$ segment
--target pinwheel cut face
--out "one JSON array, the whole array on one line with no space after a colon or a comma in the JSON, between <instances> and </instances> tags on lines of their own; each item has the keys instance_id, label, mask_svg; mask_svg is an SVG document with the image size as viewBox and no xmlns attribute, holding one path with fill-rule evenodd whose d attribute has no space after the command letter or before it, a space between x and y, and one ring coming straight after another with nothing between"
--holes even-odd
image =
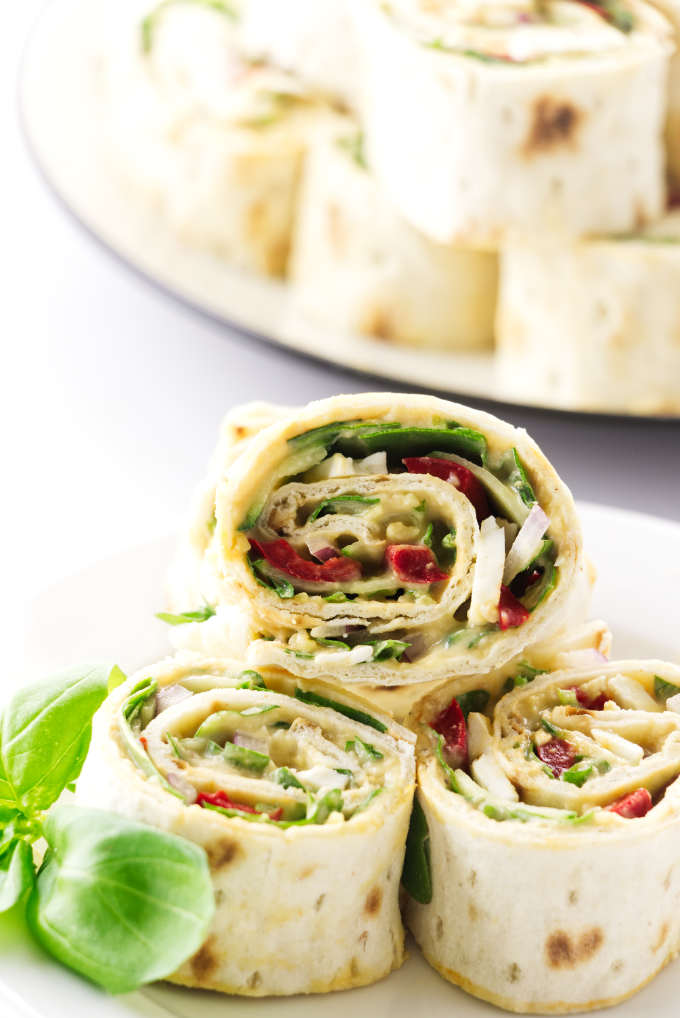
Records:
<instances>
[{"instance_id":1,"label":"pinwheel cut face","mask_svg":"<svg viewBox=\"0 0 680 1018\"><path fill-rule=\"evenodd\" d=\"M466 717L452 705L429 724L431 744L448 786L492 819L578 823L589 822L607 826L643 816L664 800L667 791L680 775L680 714L668 707L680 690L670 679L646 671L605 666L601 674L564 672L532 680L497 703L493 731L488 717L471 711Z\"/></svg>"},{"instance_id":2,"label":"pinwheel cut face","mask_svg":"<svg viewBox=\"0 0 680 1018\"><path fill-rule=\"evenodd\" d=\"M414 660L436 643L467 648L527 621L535 607L552 592L559 575L555 566L558 551L549 533L550 521L541 508L516 448L490 453L484 434L449 421L434 420L429 427L367 421L339 422L296 436L288 442L288 452L241 526L249 541L248 564L254 578L281 612L299 612L319 618L306 647L297 644L297 651L314 653L320 646L349 650L369 643L373 634L390 635L392 657ZM417 621L420 631L415 638L412 628Z\"/></svg>"},{"instance_id":3,"label":"pinwheel cut face","mask_svg":"<svg viewBox=\"0 0 680 1018\"><path fill-rule=\"evenodd\" d=\"M298 689L294 697L267 690L259 673L250 671L234 679L235 688L224 688L224 679L196 674L159 690L155 680L144 680L124 702L119 718L119 729L128 753L140 767L188 805L193 804L248 821L283 826L343 823L371 808L374 801L387 790L399 788L403 767L392 740L384 735L386 725L360 709Z\"/></svg>"},{"instance_id":4,"label":"pinwheel cut face","mask_svg":"<svg viewBox=\"0 0 680 1018\"><path fill-rule=\"evenodd\" d=\"M658 35L663 35L663 24L639 4L625 0L608 0L604 2L587 2L583 0L549 0L541 4L526 0L466 0L462 2L419 0L394 0L382 10L404 30L416 37L424 46L464 57L502 63L517 64L578 56L615 54L628 45L627 36L641 29L655 28Z\"/></svg>"}]
</instances>

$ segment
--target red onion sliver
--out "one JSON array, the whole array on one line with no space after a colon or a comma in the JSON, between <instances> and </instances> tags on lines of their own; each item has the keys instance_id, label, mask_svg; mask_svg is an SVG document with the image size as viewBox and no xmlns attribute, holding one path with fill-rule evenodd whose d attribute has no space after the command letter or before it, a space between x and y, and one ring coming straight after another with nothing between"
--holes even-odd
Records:
<instances>
[{"instance_id":1,"label":"red onion sliver","mask_svg":"<svg viewBox=\"0 0 680 1018\"><path fill-rule=\"evenodd\" d=\"M265 740L255 737L247 733L236 731L232 740L234 744L249 749L268 755L268 747Z\"/></svg>"},{"instance_id":2,"label":"red onion sliver","mask_svg":"<svg viewBox=\"0 0 680 1018\"><path fill-rule=\"evenodd\" d=\"M160 689L157 694L157 710L159 713L192 696L193 694L180 684L174 684Z\"/></svg>"}]
</instances>

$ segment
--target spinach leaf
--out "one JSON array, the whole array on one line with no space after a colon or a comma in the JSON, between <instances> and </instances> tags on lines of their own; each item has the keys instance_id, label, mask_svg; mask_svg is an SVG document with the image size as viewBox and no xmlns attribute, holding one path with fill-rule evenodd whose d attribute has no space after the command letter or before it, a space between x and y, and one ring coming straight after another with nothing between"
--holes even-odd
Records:
<instances>
[{"instance_id":1,"label":"spinach leaf","mask_svg":"<svg viewBox=\"0 0 680 1018\"><path fill-rule=\"evenodd\" d=\"M387 732L387 727L382 722L363 711L340 702L332 700L310 691L305 691L298 687L295 691L295 698L304 703L332 709L355 721L365 724L381 732Z\"/></svg>"},{"instance_id":2,"label":"spinach leaf","mask_svg":"<svg viewBox=\"0 0 680 1018\"><path fill-rule=\"evenodd\" d=\"M243 681L235 688L240 689L249 689L253 690L266 689L266 685L262 676L259 672L249 669L250 670L245 670L237 677Z\"/></svg>"},{"instance_id":3,"label":"spinach leaf","mask_svg":"<svg viewBox=\"0 0 680 1018\"><path fill-rule=\"evenodd\" d=\"M27 919L34 936L54 957L115 994L130 991L142 984L169 975L204 943L214 912L214 898L205 850L183 839L103 811L63 805L52 808L43 828L49 848L27 907Z\"/></svg>"},{"instance_id":4,"label":"spinach leaf","mask_svg":"<svg viewBox=\"0 0 680 1018\"><path fill-rule=\"evenodd\" d=\"M414 801L406 843L406 849L401 881L403 886L413 899L422 904L428 904L432 899L432 884L430 860L430 837L426 818L417 797Z\"/></svg>"},{"instance_id":5,"label":"spinach leaf","mask_svg":"<svg viewBox=\"0 0 680 1018\"><path fill-rule=\"evenodd\" d=\"M112 670L110 665L83 665L62 671L46 681L17 690L4 710L0 735L0 808L14 808L28 815L48 808L58 797L64 788L79 776L90 742L92 717L107 695L107 683Z\"/></svg>"},{"instance_id":6,"label":"spinach leaf","mask_svg":"<svg viewBox=\"0 0 680 1018\"><path fill-rule=\"evenodd\" d=\"M292 772L287 767L280 767L272 774L272 779L277 783L281 785L285 788L293 787L305 790L304 786Z\"/></svg>"},{"instance_id":7,"label":"spinach leaf","mask_svg":"<svg viewBox=\"0 0 680 1018\"><path fill-rule=\"evenodd\" d=\"M674 695L680 693L680 687L668 681L663 679L660 676L654 675L654 694L656 699L665 701Z\"/></svg>"},{"instance_id":8,"label":"spinach leaf","mask_svg":"<svg viewBox=\"0 0 680 1018\"><path fill-rule=\"evenodd\" d=\"M344 510L351 513L356 505L361 512L361 508L374 505L379 504L380 498L374 498L357 495L348 494L344 495L339 495L326 499L319 503L309 517L308 522L314 522L319 516ZM340 503L339 509L335 509L338 503Z\"/></svg>"},{"instance_id":9,"label":"spinach leaf","mask_svg":"<svg viewBox=\"0 0 680 1018\"><path fill-rule=\"evenodd\" d=\"M348 651L351 649L349 644L344 641L338 639L317 637L316 642L324 646L339 649L344 651Z\"/></svg>"},{"instance_id":10,"label":"spinach leaf","mask_svg":"<svg viewBox=\"0 0 680 1018\"><path fill-rule=\"evenodd\" d=\"M374 647L372 661L384 661L392 659L399 660L403 654L412 644L408 642L391 639L371 641Z\"/></svg>"},{"instance_id":11,"label":"spinach leaf","mask_svg":"<svg viewBox=\"0 0 680 1018\"><path fill-rule=\"evenodd\" d=\"M463 693L455 698L458 703L466 720L470 712L474 712L483 713L487 706L490 696L489 692L483 689L474 689Z\"/></svg>"},{"instance_id":12,"label":"spinach leaf","mask_svg":"<svg viewBox=\"0 0 680 1018\"><path fill-rule=\"evenodd\" d=\"M0 913L8 910L15 905L26 892L33 887L35 880L35 873L31 846L28 842L21 840L14 840L0 858Z\"/></svg>"},{"instance_id":13,"label":"spinach leaf","mask_svg":"<svg viewBox=\"0 0 680 1018\"><path fill-rule=\"evenodd\" d=\"M348 740L345 745L345 752L354 752L363 764L365 763L385 758L384 755L371 744L366 743L359 739Z\"/></svg>"},{"instance_id":14,"label":"spinach leaf","mask_svg":"<svg viewBox=\"0 0 680 1018\"><path fill-rule=\"evenodd\" d=\"M210 605L206 603L202 608L192 611L177 614L161 612L156 614L156 618L170 625L174 626L192 623L200 623L205 621L212 617L216 614L214 606Z\"/></svg>"}]
</instances>

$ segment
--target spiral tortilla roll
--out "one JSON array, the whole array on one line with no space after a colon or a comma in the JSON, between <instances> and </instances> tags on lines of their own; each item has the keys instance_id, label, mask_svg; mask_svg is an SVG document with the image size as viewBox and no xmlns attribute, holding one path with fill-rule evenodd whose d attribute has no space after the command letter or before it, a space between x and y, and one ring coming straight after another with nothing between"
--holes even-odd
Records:
<instances>
[{"instance_id":1,"label":"spiral tortilla roll","mask_svg":"<svg viewBox=\"0 0 680 1018\"><path fill-rule=\"evenodd\" d=\"M570 244L539 243L509 245L503 252L497 323L498 372L509 398L549 400L562 407L644 413L677 413L680 409L680 302L677 285L680 268L680 212L672 211L649 230L624 237L601 237Z\"/></svg>"},{"instance_id":2,"label":"spiral tortilla roll","mask_svg":"<svg viewBox=\"0 0 680 1018\"><path fill-rule=\"evenodd\" d=\"M351 21L344 0L246 0L242 8L240 38L245 51L254 59L264 59L293 73L310 88L324 93L330 100L355 107L360 98L360 84L357 69L358 54Z\"/></svg>"},{"instance_id":3,"label":"spiral tortilla roll","mask_svg":"<svg viewBox=\"0 0 680 1018\"><path fill-rule=\"evenodd\" d=\"M222 653L235 646L253 664L277 664L299 675L326 675L344 683L392 685L487 672L514 658L526 647L583 618L587 610L587 584L579 526L571 495L528 435L490 416L428 395L367 394L337 397L307 406L262 431L224 471L216 492L216 507L203 529L202 559L210 579L210 618L177 629L182 645ZM178 611L199 607L188 582L185 595L176 575L171 604Z\"/></svg>"},{"instance_id":4,"label":"spiral tortilla roll","mask_svg":"<svg viewBox=\"0 0 680 1018\"><path fill-rule=\"evenodd\" d=\"M398 888L414 785L413 736L386 716L367 711L363 700L337 693L322 683L300 682L275 669L257 673L236 662L183 655L139 672L111 695L95 718L91 748L78 787L78 801L116 812L188 838L207 850L218 907L211 930L200 950L172 978L178 983L251 996L322 992L367 984L383 977L403 961L403 935L398 904Z\"/></svg>"},{"instance_id":5,"label":"spiral tortilla roll","mask_svg":"<svg viewBox=\"0 0 680 1018\"><path fill-rule=\"evenodd\" d=\"M364 333L392 342L434 349L471 350L492 348L497 278L497 258L494 254L435 244L405 221L383 194L365 160L362 135L356 121L341 117L332 130L318 133L306 160L289 270L296 303L304 312L340 333L344 331Z\"/></svg>"},{"instance_id":6,"label":"spiral tortilla roll","mask_svg":"<svg viewBox=\"0 0 680 1018\"><path fill-rule=\"evenodd\" d=\"M640 0L619 0L607 4L554 0L541 4L525 0L489 3L413 0L354 0L351 8L363 57L364 96L362 110L369 162L398 209L420 230L439 242L497 247L508 236L553 232L575 237L595 231L627 231L660 216L664 199L664 157L662 139L668 65L672 47L670 24L657 11Z\"/></svg>"},{"instance_id":7,"label":"spiral tortilla roll","mask_svg":"<svg viewBox=\"0 0 680 1018\"><path fill-rule=\"evenodd\" d=\"M300 83L285 72L250 63L237 48L237 8L230 2L207 4L186 2L154 3L129 0L112 8L110 36L103 75L108 109L111 158L126 186L162 218L181 241L251 270L280 276L285 271L295 213L300 174L308 138L327 114L324 105L306 95Z\"/></svg>"},{"instance_id":8,"label":"spiral tortilla roll","mask_svg":"<svg viewBox=\"0 0 680 1018\"><path fill-rule=\"evenodd\" d=\"M484 717L484 704L453 700L440 690L419 713L418 794L404 872L410 894L406 921L429 961L443 976L473 994L506 1009L526 1013L561 1013L603 1007L629 997L676 955L680 944L678 848L680 837L680 667L658 661L620 661L526 677Z\"/></svg>"}]
</instances>

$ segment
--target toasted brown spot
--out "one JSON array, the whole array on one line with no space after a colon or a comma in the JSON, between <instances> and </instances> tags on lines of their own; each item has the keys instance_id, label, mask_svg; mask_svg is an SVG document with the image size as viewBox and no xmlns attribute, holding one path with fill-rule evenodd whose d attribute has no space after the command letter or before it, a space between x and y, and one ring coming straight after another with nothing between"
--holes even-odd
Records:
<instances>
[{"instance_id":1,"label":"toasted brown spot","mask_svg":"<svg viewBox=\"0 0 680 1018\"><path fill-rule=\"evenodd\" d=\"M470 876L470 884L473 888L475 886L477 878L476 870L472 870Z\"/></svg>"},{"instance_id":2,"label":"toasted brown spot","mask_svg":"<svg viewBox=\"0 0 680 1018\"><path fill-rule=\"evenodd\" d=\"M261 977L259 971L254 971L248 979L246 983L247 987L251 989L255 989L261 982Z\"/></svg>"},{"instance_id":3,"label":"toasted brown spot","mask_svg":"<svg viewBox=\"0 0 680 1018\"><path fill-rule=\"evenodd\" d=\"M302 870L299 875L299 879L305 879L312 875L317 869L316 865L309 865Z\"/></svg>"},{"instance_id":4,"label":"toasted brown spot","mask_svg":"<svg viewBox=\"0 0 680 1018\"><path fill-rule=\"evenodd\" d=\"M621 972L624 967L624 962L619 959L612 962L611 968L613 972Z\"/></svg>"},{"instance_id":5,"label":"toasted brown spot","mask_svg":"<svg viewBox=\"0 0 680 1018\"><path fill-rule=\"evenodd\" d=\"M321 894L316 901L314 907L317 912L321 909L323 902L325 898L325 894Z\"/></svg>"},{"instance_id":6,"label":"toasted brown spot","mask_svg":"<svg viewBox=\"0 0 680 1018\"><path fill-rule=\"evenodd\" d=\"M478 911L474 904L470 903L468 907L468 913L470 921L475 921L478 917Z\"/></svg>"},{"instance_id":7,"label":"toasted brown spot","mask_svg":"<svg viewBox=\"0 0 680 1018\"><path fill-rule=\"evenodd\" d=\"M386 341L391 341L395 339L396 331L394 322L390 312L386 309L377 307L372 311L365 315L361 325L361 331L374 338Z\"/></svg>"},{"instance_id":8,"label":"toasted brown spot","mask_svg":"<svg viewBox=\"0 0 680 1018\"><path fill-rule=\"evenodd\" d=\"M228 838L224 838L207 847L208 860L212 869L218 870L228 865L237 857L240 852L240 845L235 840Z\"/></svg>"},{"instance_id":9,"label":"toasted brown spot","mask_svg":"<svg viewBox=\"0 0 680 1018\"><path fill-rule=\"evenodd\" d=\"M660 928L656 944L651 948L654 953L658 951L662 947L668 936L669 930L669 926L667 922L664 922Z\"/></svg>"},{"instance_id":10,"label":"toasted brown spot","mask_svg":"<svg viewBox=\"0 0 680 1018\"><path fill-rule=\"evenodd\" d=\"M196 979L200 981L205 980L212 974L217 967L219 962L214 952L214 937L210 936L195 955L191 958L190 963L193 974Z\"/></svg>"},{"instance_id":11,"label":"toasted brown spot","mask_svg":"<svg viewBox=\"0 0 680 1018\"><path fill-rule=\"evenodd\" d=\"M359 965L357 959L353 956L350 963L350 970L351 976L356 978L359 974Z\"/></svg>"},{"instance_id":12,"label":"toasted brown spot","mask_svg":"<svg viewBox=\"0 0 680 1018\"><path fill-rule=\"evenodd\" d=\"M667 892L670 888L671 880L672 876L673 868L671 867L665 877L663 883L663 887Z\"/></svg>"},{"instance_id":13,"label":"toasted brown spot","mask_svg":"<svg viewBox=\"0 0 680 1018\"><path fill-rule=\"evenodd\" d=\"M247 430L245 426L239 425L235 425L234 429L236 438L242 438L246 436Z\"/></svg>"},{"instance_id":14,"label":"toasted brown spot","mask_svg":"<svg viewBox=\"0 0 680 1018\"><path fill-rule=\"evenodd\" d=\"M535 100L530 129L523 146L523 154L528 157L547 152L563 146L574 148L576 144L576 136L582 116L581 112L569 102L549 96L542 96Z\"/></svg>"},{"instance_id":15,"label":"toasted brown spot","mask_svg":"<svg viewBox=\"0 0 680 1018\"><path fill-rule=\"evenodd\" d=\"M444 926L443 921L441 917L437 917L436 926L436 939L442 939L444 931Z\"/></svg>"},{"instance_id":16,"label":"toasted brown spot","mask_svg":"<svg viewBox=\"0 0 680 1018\"><path fill-rule=\"evenodd\" d=\"M602 930L596 926L583 932L579 938L573 938L567 933L563 931L557 931L549 936L546 942L546 952L549 965L554 968L569 968L586 961L600 949L604 939Z\"/></svg>"},{"instance_id":17,"label":"toasted brown spot","mask_svg":"<svg viewBox=\"0 0 680 1018\"><path fill-rule=\"evenodd\" d=\"M518 981L521 975L521 970L517 963L512 963L508 970L508 978L511 983L514 983Z\"/></svg>"},{"instance_id":18,"label":"toasted brown spot","mask_svg":"<svg viewBox=\"0 0 680 1018\"><path fill-rule=\"evenodd\" d=\"M215 904L219 906L223 903L225 897L225 893L223 889L219 888L215 892Z\"/></svg>"},{"instance_id":19,"label":"toasted brown spot","mask_svg":"<svg viewBox=\"0 0 680 1018\"><path fill-rule=\"evenodd\" d=\"M578 901L578 892L575 890L570 890L568 896L568 901L570 905L575 905Z\"/></svg>"},{"instance_id":20,"label":"toasted brown spot","mask_svg":"<svg viewBox=\"0 0 680 1018\"><path fill-rule=\"evenodd\" d=\"M382 898L382 890L378 887L374 887L369 893L365 901L364 910L368 915L376 915L380 909Z\"/></svg>"},{"instance_id":21,"label":"toasted brown spot","mask_svg":"<svg viewBox=\"0 0 680 1018\"><path fill-rule=\"evenodd\" d=\"M368 937L368 931L364 930L359 936L358 941L361 945L365 951L367 943Z\"/></svg>"}]
</instances>

